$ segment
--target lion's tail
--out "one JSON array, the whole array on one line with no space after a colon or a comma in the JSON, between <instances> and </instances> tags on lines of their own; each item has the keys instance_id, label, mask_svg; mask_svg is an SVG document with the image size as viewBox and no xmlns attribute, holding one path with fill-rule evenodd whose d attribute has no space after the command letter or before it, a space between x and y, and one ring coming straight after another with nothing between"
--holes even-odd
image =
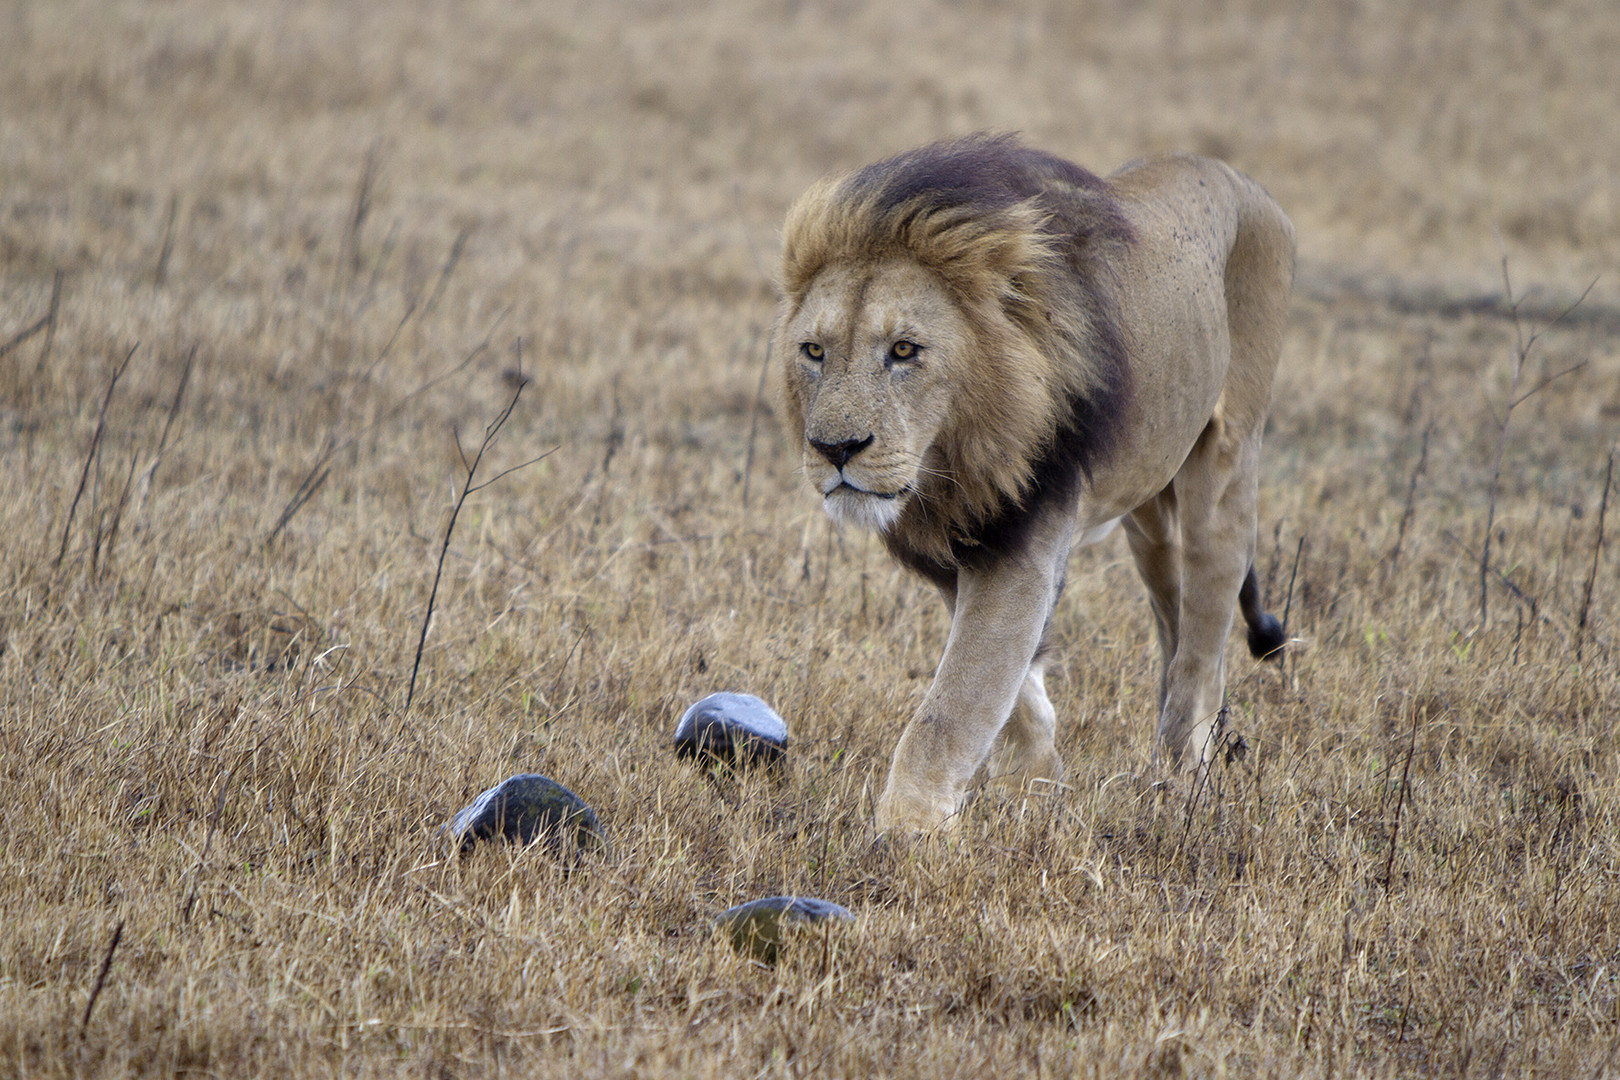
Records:
<instances>
[{"instance_id":1,"label":"lion's tail","mask_svg":"<svg viewBox=\"0 0 1620 1080\"><path fill-rule=\"evenodd\" d=\"M1242 615L1247 626L1247 642L1252 656L1258 659L1280 660L1287 638L1284 627L1275 616L1264 610L1261 600L1256 572L1251 564L1240 590L1239 601Z\"/></svg>"}]
</instances>

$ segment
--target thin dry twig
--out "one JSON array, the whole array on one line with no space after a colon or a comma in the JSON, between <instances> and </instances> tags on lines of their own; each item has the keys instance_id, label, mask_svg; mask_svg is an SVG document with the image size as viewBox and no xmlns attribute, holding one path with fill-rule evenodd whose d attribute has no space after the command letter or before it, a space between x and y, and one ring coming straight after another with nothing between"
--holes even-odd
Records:
<instances>
[{"instance_id":1,"label":"thin dry twig","mask_svg":"<svg viewBox=\"0 0 1620 1080\"><path fill-rule=\"evenodd\" d=\"M742 509L746 510L749 502L751 473L754 460L755 442L758 425L758 420L766 387L771 352L774 339L767 341L767 346L761 359L759 376L750 410L749 430L746 444L741 497L740 501ZM758 343L758 337L756 333L755 348Z\"/></svg>"},{"instance_id":2,"label":"thin dry twig","mask_svg":"<svg viewBox=\"0 0 1620 1080\"><path fill-rule=\"evenodd\" d=\"M1431 419L1425 426L1422 432L1418 459L1410 476L1401 517L1398 524L1397 537L1385 560L1391 569L1398 563L1415 509L1415 499L1419 483L1426 469L1432 432L1435 425Z\"/></svg>"},{"instance_id":3,"label":"thin dry twig","mask_svg":"<svg viewBox=\"0 0 1620 1080\"><path fill-rule=\"evenodd\" d=\"M102 568L110 564L120 533L123 519L130 502L139 454L131 452L124 481L105 529L98 521L96 538L91 547L91 561L92 573L99 574ZM174 394L171 400L157 445L152 453L150 463L141 480L145 489L149 490L158 465L162 458L191 377L198 347L194 344L188 353Z\"/></svg>"},{"instance_id":4,"label":"thin dry twig","mask_svg":"<svg viewBox=\"0 0 1620 1080\"><path fill-rule=\"evenodd\" d=\"M405 394L393 405L347 438L340 440L329 437L313 463L284 507L275 524L266 535L264 543L269 545L277 538L303 506L319 491L331 471L329 463L335 455L351 447L377 427L397 417L409 403L430 389L464 370L488 349L491 336L486 336L464 359L453 367L426 381ZM496 319L496 326L504 317L505 311Z\"/></svg>"},{"instance_id":5,"label":"thin dry twig","mask_svg":"<svg viewBox=\"0 0 1620 1080\"><path fill-rule=\"evenodd\" d=\"M63 273L59 269L54 275L52 293L47 313L0 345L0 360L4 357L42 331L54 326L60 301ZM43 368L45 355L48 351L48 344L36 366L36 372Z\"/></svg>"},{"instance_id":6,"label":"thin dry twig","mask_svg":"<svg viewBox=\"0 0 1620 1080\"><path fill-rule=\"evenodd\" d=\"M169 264L173 252L175 233L179 204L179 195L171 195L167 213L163 239L153 274L153 288L161 288L166 282Z\"/></svg>"},{"instance_id":7,"label":"thin dry twig","mask_svg":"<svg viewBox=\"0 0 1620 1080\"><path fill-rule=\"evenodd\" d=\"M44 330L45 336L35 368L36 375L42 373L47 367L54 343L57 328L64 276L64 272L59 269L54 273L52 292Z\"/></svg>"},{"instance_id":8,"label":"thin dry twig","mask_svg":"<svg viewBox=\"0 0 1620 1080\"><path fill-rule=\"evenodd\" d=\"M194 343L187 354L174 394L171 399L162 431L148 467L143 475L142 482L149 488L152 484L167 447L172 429L185 397L194 369L198 346Z\"/></svg>"},{"instance_id":9,"label":"thin dry twig","mask_svg":"<svg viewBox=\"0 0 1620 1080\"><path fill-rule=\"evenodd\" d=\"M193 871L191 887L181 909L181 922L188 923L197 897L202 869L205 863L214 838L232 780L237 767L240 763L240 757L225 775L215 807L211 815L204 843Z\"/></svg>"},{"instance_id":10,"label":"thin dry twig","mask_svg":"<svg viewBox=\"0 0 1620 1080\"><path fill-rule=\"evenodd\" d=\"M423 319L435 309L441 298L455 269L459 264L466 245L472 233L472 226L466 226L459 231L453 243L446 259L437 277L435 284L426 301L421 306Z\"/></svg>"},{"instance_id":11,"label":"thin dry twig","mask_svg":"<svg viewBox=\"0 0 1620 1080\"><path fill-rule=\"evenodd\" d=\"M81 1021L79 1034L80 1040L84 1039L96 1004L102 992L125 927L125 920L120 920L116 927L109 944L90 995Z\"/></svg>"},{"instance_id":12,"label":"thin dry twig","mask_svg":"<svg viewBox=\"0 0 1620 1080\"><path fill-rule=\"evenodd\" d=\"M1403 769L1400 790L1394 816L1385 864L1379 880L1386 893L1390 886L1394 858L1396 853L1404 805L1407 795L1410 769L1415 750L1415 742L1419 721L1419 711L1414 708L1408 749Z\"/></svg>"},{"instance_id":13,"label":"thin dry twig","mask_svg":"<svg viewBox=\"0 0 1620 1080\"><path fill-rule=\"evenodd\" d=\"M1597 574L1605 539L1605 521L1612 483L1616 450L1611 448L1608 455L1603 488L1598 515L1591 566L1584 587L1576 628L1576 663L1581 663Z\"/></svg>"},{"instance_id":14,"label":"thin dry twig","mask_svg":"<svg viewBox=\"0 0 1620 1080\"><path fill-rule=\"evenodd\" d=\"M356 188L355 195L343 237L340 254L340 274L346 270L348 282L358 277L362 269L361 238L371 206L374 188L380 171L379 148L375 143L367 152Z\"/></svg>"},{"instance_id":15,"label":"thin dry twig","mask_svg":"<svg viewBox=\"0 0 1620 1080\"><path fill-rule=\"evenodd\" d=\"M1481 626L1488 625L1489 567L1501 474L1510 424L1514 410L1557 379L1581 369L1586 363L1585 359L1544 379L1521 395L1518 390L1529 357L1541 335L1554 327L1585 300L1596 284L1596 279L1561 313L1545 326L1526 335L1519 312L1519 298L1515 297L1511 281L1508 258L1505 253L1501 259L1502 278L1515 337L1515 347L1505 410L1499 421L1488 492L1487 515L1479 564L1479 619Z\"/></svg>"},{"instance_id":16,"label":"thin dry twig","mask_svg":"<svg viewBox=\"0 0 1620 1080\"><path fill-rule=\"evenodd\" d=\"M469 496L490 486L508 475L534 464L555 452L556 447L519 464L500 471L487 480L475 483L477 471L484 457L494 444L501 430L514 411L528 380L521 377L521 340L518 344L519 356L517 368L520 377L515 380L516 388L503 410L485 427L483 438L477 451L469 462L462 445L459 432L455 432L455 443L465 474L460 491L451 508L441 543L430 593L420 630L403 710L408 711L412 703L427 635L431 625L444 566L459 513Z\"/></svg>"},{"instance_id":17,"label":"thin dry twig","mask_svg":"<svg viewBox=\"0 0 1620 1080\"><path fill-rule=\"evenodd\" d=\"M1538 619L1550 625L1559 625L1555 619L1542 610L1540 598L1526 591L1523 587L1494 565L1488 565L1488 572L1516 599L1528 608L1532 619ZM1441 535L1471 560L1476 557L1472 547L1448 528Z\"/></svg>"},{"instance_id":18,"label":"thin dry twig","mask_svg":"<svg viewBox=\"0 0 1620 1080\"><path fill-rule=\"evenodd\" d=\"M1289 580L1281 624L1283 640L1288 641L1292 605L1298 573L1306 540L1303 534L1298 541ZM1289 652L1284 650L1281 657L1281 670L1286 672Z\"/></svg>"},{"instance_id":19,"label":"thin dry twig","mask_svg":"<svg viewBox=\"0 0 1620 1080\"><path fill-rule=\"evenodd\" d=\"M108 382L98 414L96 426L86 453L80 479L69 508L58 552L53 563L53 571L59 569L64 559L71 537L72 526L92 468L100 453L104 437L107 413L118 383L127 369L131 359L139 346L138 342L131 347L122 360L115 368Z\"/></svg>"}]
</instances>

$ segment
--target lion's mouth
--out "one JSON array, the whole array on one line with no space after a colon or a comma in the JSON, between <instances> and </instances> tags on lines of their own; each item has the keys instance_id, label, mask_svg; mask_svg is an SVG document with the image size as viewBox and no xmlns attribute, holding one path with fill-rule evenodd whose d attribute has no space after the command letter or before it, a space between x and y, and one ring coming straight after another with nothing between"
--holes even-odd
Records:
<instances>
[{"instance_id":1,"label":"lion's mouth","mask_svg":"<svg viewBox=\"0 0 1620 1080\"><path fill-rule=\"evenodd\" d=\"M859 488L846 480L842 480L834 487L825 493L825 497L830 497L844 491L870 496L886 500L894 500L904 495L910 490L908 485L892 492L886 492Z\"/></svg>"},{"instance_id":2,"label":"lion's mouth","mask_svg":"<svg viewBox=\"0 0 1620 1080\"><path fill-rule=\"evenodd\" d=\"M908 485L889 492L863 489L845 480L841 480L824 495L823 508L830 517L841 525L852 525L885 532L897 522L902 512L902 499L911 489Z\"/></svg>"}]
</instances>

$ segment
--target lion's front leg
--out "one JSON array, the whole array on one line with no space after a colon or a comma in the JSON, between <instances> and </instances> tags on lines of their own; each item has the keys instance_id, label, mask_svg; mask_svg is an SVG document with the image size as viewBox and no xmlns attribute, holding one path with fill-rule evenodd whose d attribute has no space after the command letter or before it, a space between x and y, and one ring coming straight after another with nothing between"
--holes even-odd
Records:
<instances>
[{"instance_id":1,"label":"lion's front leg","mask_svg":"<svg viewBox=\"0 0 1620 1080\"><path fill-rule=\"evenodd\" d=\"M1031 668L1057 595L1072 528L1072 514L1066 510L1049 514L1021 554L987 570L959 572L950 635L935 680L897 746L884 791L877 805L876 824L881 831L926 832L947 824L961 807L969 782L987 758L1015 706L1032 706L1019 714L1020 725L1007 746L1015 756L1003 764L1052 774L1060 769L1052 743L1053 715L1038 673Z\"/></svg>"},{"instance_id":2,"label":"lion's front leg","mask_svg":"<svg viewBox=\"0 0 1620 1080\"><path fill-rule=\"evenodd\" d=\"M1045 658L1038 656L1029 668L1010 716L995 739L986 764L987 779L1014 791L1035 781L1057 781L1062 779L1064 768L1055 748L1056 714L1044 687Z\"/></svg>"}]
</instances>

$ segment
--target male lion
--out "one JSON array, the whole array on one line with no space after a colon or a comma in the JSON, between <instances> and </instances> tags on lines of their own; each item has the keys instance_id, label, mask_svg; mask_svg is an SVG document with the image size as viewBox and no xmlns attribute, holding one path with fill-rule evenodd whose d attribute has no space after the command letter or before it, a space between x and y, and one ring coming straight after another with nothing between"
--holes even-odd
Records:
<instances>
[{"instance_id":1,"label":"male lion","mask_svg":"<svg viewBox=\"0 0 1620 1080\"><path fill-rule=\"evenodd\" d=\"M1054 744L1055 714L1044 689L1044 640L1072 544L1096 542L1122 521L1154 612L1163 665L1159 694L1158 746L1169 759L1202 771L1215 753L1224 688L1224 648L1236 604L1241 605L1254 655L1272 654L1284 643L1278 622L1261 609L1252 562L1261 435L1284 329L1295 255L1292 224L1263 189L1222 162L1181 154L1136 162L1105 179L1006 136L981 135L926 146L815 185L792 206L785 225L781 309L774 339L790 416L803 432L803 468L833 519L877 529L894 557L938 586L953 616L948 641L932 685L899 741L876 815L880 830L929 831L953 818L981 764L991 779L1015 785L1062 774Z\"/></svg>"}]
</instances>

